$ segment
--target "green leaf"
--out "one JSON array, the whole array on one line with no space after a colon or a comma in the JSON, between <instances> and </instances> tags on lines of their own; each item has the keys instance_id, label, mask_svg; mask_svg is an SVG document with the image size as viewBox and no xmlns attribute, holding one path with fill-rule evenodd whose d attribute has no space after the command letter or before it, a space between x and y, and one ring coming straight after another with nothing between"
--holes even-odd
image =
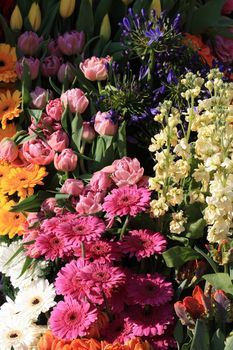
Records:
<instances>
[{"instance_id":1,"label":"green leaf","mask_svg":"<svg viewBox=\"0 0 233 350\"><path fill-rule=\"evenodd\" d=\"M15 258L17 256L24 250L24 246L22 246L24 245L20 246L17 250L5 264L6 265L10 264Z\"/></svg>"},{"instance_id":2,"label":"green leaf","mask_svg":"<svg viewBox=\"0 0 233 350\"><path fill-rule=\"evenodd\" d=\"M98 5L96 9L94 17L95 29L95 33L99 34L101 24L103 19L105 15L106 14L110 12L110 8L112 3L112 0L101 0Z\"/></svg>"},{"instance_id":3,"label":"green leaf","mask_svg":"<svg viewBox=\"0 0 233 350\"><path fill-rule=\"evenodd\" d=\"M183 341L184 334L183 329L183 327L180 321L181 320L178 320L175 327L174 331L173 335L174 333L174 337L178 344L181 345Z\"/></svg>"},{"instance_id":4,"label":"green leaf","mask_svg":"<svg viewBox=\"0 0 233 350\"><path fill-rule=\"evenodd\" d=\"M118 151L120 158L125 156L127 155L126 142L126 121L123 121L123 122L119 128L118 133L118 142L117 140L118 147Z\"/></svg>"},{"instance_id":5,"label":"green leaf","mask_svg":"<svg viewBox=\"0 0 233 350\"><path fill-rule=\"evenodd\" d=\"M201 218L196 221L188 224L187 231L188 231L186 235L185 236L192 239L197 239L203 237L204 229L206 225L205 219Z\"/></svg>"},{"instance_id":6,"label":"green leaf","mask_svg":"<svg viewBox=\"0 0 233 350\"><path fill-rule=\"evenodd\" d=\"M35 119L36 123L37 125L40 120L42 115L43 110L42 112L42 110L34 109L28 109L28 112L30 115L31 116Z\"/></svg>"},{"instance_id":7,"label":"green leaf","mask_svg":"<svg viewBox=\"0 0 233 350\"><path fill-rule=\"evenodd\" d=\"M229 275L227 274L229 273L216 273L212 274L207 274L203 276L203 280L204 279L217 289L220 289L227 293L231 294L233 297L233 285Z\"/></svg>"},{"instance_id":8,"label":"green leaf","mask_svg":"<svg viewBox=\"0 0 233 350\"><path fill-rule=\"evenodd\" d=\"M26 258L20 274L18 277L19 278L23 275L30 266L34 263L34 259L33 259L28 256Z\"/></svg>"},{"instance_id":9,"label":"green leaf","mask_svg":"<svg viewBox=\"0 0 233 350\"><path fill-rule=\"evenodd\" d=\"M224 350L232 350L233 348L233 335L231 335L227 337L226 340ZM218 349L220 350L220 348Z\"/></svg>"},{"instance_id":10,"label":"green leaf","mask_svg":"<svg viewBox=\"0 0 233 350\"><path fill-rule=\"evenodd\" d=\"M59 200L63 199L67 199L71 196L69 194L61 193L57 193L55 196L56 199Z\"/></svg>"},{"instance_id":11,"label":"green leaf","mask_svg":"<svg viewBox=\"0 0 233 350\"><path fill-rule=\"evenodd\" d=\"M16 42L16 37L9 27L4 17L0 14L0 21L2 28L4 32L5 38L5 42L10 44L11 46L15 46Z\"/></svg>"},{"instance_id":12,"label":"green leaf","mask_svg":"<svg viewBox=\"0 0 233 350\"><path fill-rule=\"evenodd\" d=\"M78 31L84 31L88 40L93 36L94 28L94 19L93 14L92 5L90 0L81 0L81 3L79 13L76 24L76 27Z\"/></svg>"},{"instance_id":13,"label":"green leaf","mask_svg":"<svg viewBox=\"0 0 233 350\"><path fill-rule=\"evenodd\" d=\"M209 1L204 4L204 5L199 7L193 14L191 23L190 32L193 34L199 34L203 33L210 27L214 27L218 21L221 13L221 10L223 6L225 0L209 0Z\"/></svg>"},{"instance_id":14,"label":"green leaf","mask_svg":"<svg viewBox=\"0 0 233 350\"><path fill-rule=\"evenodd\" d=\"M61 95L62 92L60 88L59 89L53 81L51 77L49 77L49 82L51 86L55 91L58 95Z\"/></svg>"},{"instance_id":15,"label":"green leaf","mask_svg":"<svg viewBox=\"0 0 233 350\"><path fill-rule=\"evenodd\" d=\"M213 335L211 341L211 350L217 350L224 349L225 336L224 335L221 331L220 329L217 329Z\"/></svg>"},{"instance_id":16,"label":"green leaf","mask_svg":"<svg viewBox=\"0 0 233 350\"><path fill-rule=\"evenodd\" d=\"M177 267L181 266L186 262L191 260L200 259L200 255L195 252L192 248L188 247L187 247L176 246L169 249L162 254L167 266L171 268L172 267Z\"/></svg>"},{"instance_id":17,"label":"green leaf","mask_svg":"<svg viewBox=\"0 0 233 350\"><path fill-rule=\"evenodd\" d=\"M82 124L83 124L83 120L81 116L82 115L76 114L71 123L71 133L72 131L71 140L71 147L75 150L81 151L81 144L83 127Z\"/></svg>"},{"instance_id":18,"label":"green leaf","mask_svg":"<svg viewBox=\"0 0 233 350\"><path fill-rule=\"evenodd\" d=\"M68 105L63 112L61 119L61 123L64 130L69 134L69 110Z\"/></svg>"},{"instance_id":19,"label":"green leaf","mask_svg":"<svg viewBox=\"0 0 233 350\"><path fill-rule=\"evenodd\" d=\"M45 15L42 20L42 24L40 30L41 35L44 36L48 36L51 32L52 29L54 25L54 22L58 13L59 7L59 2L52 2L51 0L46 3L49 5L46 10Z\"/></svg>"},{"instance_id":20,"label":"green leaf","mask_svg":"<svg viewBox=\"0 0 233 350\"><path fill-rule=\"evenodd\" d=\"M210 265L214 271L215 272L217 273L218 272L218 268L216 263L212 260L213 259L206 254L200 249L196 246L194 246L194 250L198 252L199 254L203 256Z\"/></svg>"},{"instance_id":21,"label":"green leaf","mask_svg":"<svg viewBox=\"0 0 233 350\"><path fill-rule=\"evenodd\" d=\"M35 212L39 210L41 206L42 203L45 199L50 197L50 194L47 192L43 191L39 191L38 193L27 198L22 201L18 204L11 208L10 212Z\"/></svg>"},{"instance_id":22,"label":"green leaf","mask_svg":"<svg viewBox=\"0 0 233 350\"><path fill-rule=\"evenodd\" d=\"M208 328L207 329L206 321L204 320L198 319L196 322L193 339L191 345L190 350L209 350L210 348L210 344Z\"/></svg>"}]
</instances>

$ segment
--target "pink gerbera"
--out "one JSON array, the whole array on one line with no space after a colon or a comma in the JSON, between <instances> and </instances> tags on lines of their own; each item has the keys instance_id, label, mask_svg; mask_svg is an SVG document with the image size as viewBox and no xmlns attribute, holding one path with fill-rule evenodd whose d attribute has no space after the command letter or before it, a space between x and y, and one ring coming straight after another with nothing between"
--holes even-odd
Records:
<instances>
[{"instance_id":1,"label":"pink gerbera","mask_svg":"<svg viewBox=\"0 0 233 350\"><path fill-rule=\"evenodd\" d=\"M133 331L133 327L130 323L127 317L122 313L120 314L115 314L115 319L109 323L107 327L102 331L102 335L106 341L111 342L109 343L118 342L124 344L126 341L132 339L134 336Z\"/></svg>"},{"instance_id":2,"label":"pink gerbera","mask_svg":"<svg viewBox=\"0 0 233 350\"><path fill-rule=\"evenodd\" d=\"M132 186L127 185L120 188L114 189L111 192L111 194L107 195L104 200L103 208L107 213L109 218L114 218L112 217L119 216L130 215L134 217L139 213L143 212L149 207L150 195L150 191L144 188L138 188L136 185Z\"/></svg>"},{"instance_id":3,"label":"pink gerbera","mask_svg":"<svg viewBox=\"0 0 233 350\"><path fill-rule=\"evenodd\" d=\"M85 243L85 257L91 261L95 261L101 259L103 259L109 262L113 260L120 260L121 256L119 249L116 248L116 243L102 240L99 240L95 242ZM80 256L82 255L81 249L79 246L74 252L75 256L81 257Z\"/></svg>"},{"instance_id":4,"label":"pink gerbera","mask_svg":"<svg viewBox=\"0 0 233 350\"><path fill-rule=\"evenodd\" d=\"M165 251L167 243L164 236L158 232L154 232L150 230L146 229L142 229L136 230L129 231L129 235L124 237L122 242L118 242L123 253L129 253L131 257L135 255L138 261L155 254L159 254Z\"/></svg>"},{"instance_id":5,"label":"pink gerbera","mask_svg":"<svg viewBox=\"0 0 233 350\"><path fill-rule=\"evenodd\" d=\"M40 254L45 256L45 260L49 260L53 261L57 258L63 258L68 255L69 255L71 251L67 246L66 248L65 242L63 238L58 236L55 232L49 232L47 233L43 233L38 236L36 240L36 247Z\"/></svg>"},{"instance_id":6,"label":"pink gerbera","mask_svg":"<svg viewBox=\"0 0 233 350\"><path fill-rule=\"evenodd\" d=\"M149 339L149 343L150 343L154 350L164 350L177 349L177 344L175 340L175 339L170 336L167 336L165 333L165 335L154 337Z\"/></svg>"},{"instance_id":7,"label":"pink gerbera","mask_svg":"<svg viewBox=\"0 0 233 350\"><path fill-rule=\"evenodd\" d=\"M85 261L82 259L78 259L80 260L73 260L65 265L59 272L56 279L55 284L55 286L57 294L60 294L66 296L70 296L78 300L79 299L86 297L86 287L84 283L82 283L79 272L81 268L85 265Z\"/></svg>"},{"instance_id":8,"label":"pink gerbera","mask_svg":"<svg viewBox=\"0 0 233 350\"><path fill-rule=\"evenodd\" d=\"M149 336L162 335L167 330L168 325L172 323L174 318L173 313L173 307L169 304L165 304L158 307L153 307L149 306L143 307L137 305L129 307L129 321L131 325L132 323L133 329L133 334L136 336Z\"/></svg>"},{"instance_id":9,"label":"pink gerbera","mask_svg":"<svg viewBox=\"0 0 233 350\"><path fill-rule=\"evenodd\" d=\"M79 337L88 336L91 326L96 322L97 318L97 309L92 306L92 305L85 301L77 301L67 296L64 301L60 301L54 308L52 312L49 320L49 324L53 334L58 337L65 340L70 340L75 339Z\"/></svg>"},{"instance_id":10,"label":"pink gerbera","mask_svg":"<svg viewBox=\"0 0 233 350\"><path fill-rule=\"evenodd\" d=\"M140 275L134 275L131 279L127 281L127 285L128 297L132 304L139 304L145 306L145 305L158 306L167 302L171 300L173 293L172 283L166 281L166 280L161 274L156 273L151 275L147 274L145 277Z\"/></svg>"},{"instance_id":11,"label":"pink gerbera","mask_svg":"<svg viewBox=\"0 0 233 350\"><path fill-rule=\"evenodd\" d=\"M88 295L91 299L93 294L95 297L97 293L102 298L103 291L106 297L110 297L113 291L120 286L125 283L125 275L121 269L117 267L113 267L112 265L105 263L105 264L95 261L95 262L87 264L80 269L80 277L85 285L86 283L86 288L89 289Z\"/></svg>"},{"instance_id":12,"label":"pink gerbera","mask_svg":"<svg viewBox=\"0 0 233 350\"><path fill-rule=\"evenodd\" d=\"M65 240L68 246L69 245L74 249L79 246L81 242L86 242L95 240L101 237L102 233L104 232L106 228L105 224L102 219L94 216L83 216L79 217L77 214L73 214L71 220L62 223L58 225L57 230L59 236L64 237Z\"/></svg>"}]
</instances>

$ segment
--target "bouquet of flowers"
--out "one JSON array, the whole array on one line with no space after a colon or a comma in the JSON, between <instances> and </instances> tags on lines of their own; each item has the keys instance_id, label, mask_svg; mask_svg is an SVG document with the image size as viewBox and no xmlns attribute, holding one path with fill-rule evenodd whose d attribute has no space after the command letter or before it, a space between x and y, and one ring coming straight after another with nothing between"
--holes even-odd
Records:
<instances>
[{"instance_id":1,"label":"bouquet of flowers","mask_svg":"<svg viewBox=\"0 0 233 350\"><path fill-rule=\"evenodd\" d=\"M232 226L233 129L232 34L231 30L233 1L202 1L116 0L84 0L18 1L0 7L1 36L0 53L0 247L1 298L0 318L3 322L0 331L0 348L4 350L38 349L43 350L167 350L177 348L183 350L231 350L233 341Z\"/></svg>"}]
</instances>

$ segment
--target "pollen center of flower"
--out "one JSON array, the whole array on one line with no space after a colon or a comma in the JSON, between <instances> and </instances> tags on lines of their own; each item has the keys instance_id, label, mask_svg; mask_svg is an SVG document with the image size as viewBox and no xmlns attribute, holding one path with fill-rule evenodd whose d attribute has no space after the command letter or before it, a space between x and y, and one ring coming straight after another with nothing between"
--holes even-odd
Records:
<instances>
[{"instance_id":1,"label":"pollen center of flower","mask_svg":"<svg viewBox=\"0 0 233 350\"><path fill-rule=\"evenodd\" d=\"M150 292L154 292L156 290L156 286L155 285L151 283L152 284L147 284L146 286L146 290Z\"/></svg>"},{"instance_id":2,"label":"pollen center of flower","mask_svg":"<svg viewBox=\"0 0 233 350\"><path fill-rule=\"evenodd\" d=\"M4 67L5 66L5 62L2 60L0 60L0 67Z\"/></svg>"},{"instance_id":3,"label":"pollen center of flower","mask_svg":"<svg viewBox=\"0 0 233 350\"><path fill-rule=\"evenodd\" d=\"M105 281L109 280L110 276L111 275L107 272L100 271L98 272L93 273L92 277L97 281Z\"/></svg>"},{"instance_id":4,"label":"pollen center of flower","mask_svg":"<svg viewBox=\"0 0 233 350\"><path fill-rule=\"evenodd\" d=\"M9 334L9 338L14 339L18 337L20 335L15 331L13 331L13 332Z\"/></svg>"},{"instance_id":5,"label":"pollen center of flower","mask_svg":"<svg viewBox=\"0 0 233 350\"><path fill-rule=\"evenodd\" d=\"M40 302L39 298L35 298L34 300L33 298L32 304L35 305L39 304Z\"/></svg>"},{"instance_id":6,"label":"pollen center of flower","mask_svg":"<svg viewBox=\"0 0 233 350\"><path fill-rule=\"evenodd\" d=\"M73 230L75 233L81 234L81 235L86 233L85 228L83 225L78 225L74 227Z\"/></svg>"}]
</instances>

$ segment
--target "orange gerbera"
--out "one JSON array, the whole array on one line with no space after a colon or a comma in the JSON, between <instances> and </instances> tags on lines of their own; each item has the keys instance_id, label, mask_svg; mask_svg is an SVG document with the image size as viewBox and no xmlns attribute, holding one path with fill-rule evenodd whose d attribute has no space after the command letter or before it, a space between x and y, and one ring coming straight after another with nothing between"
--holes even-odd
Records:
<instances>
[{"instance_id":1,"label":"orange gerbera","mask_svg":"<svg viewBox=\"0 0 233 350\"><path fill-rule=\"evenodd\" d=\"M42 185L44 184L42 180L47 174L45 167L41 167L38 165L34 165L34 166L18 168L11 167L7 175L3 177L0 183L0 192L5 193L9 195L12 195L16 193L22 199L26 198L34 193L34 187L37 185Z\"/></svg>"},{"instance_id":2,"label":"orange gerbera","mask_svg":"<svg viewBox=\"0 0 233 350\"><path fill-rule=\"evenodd\" d=\"M2 129L5 129L7 124L7 120L11 120L14 118L18 117L22 110L20 109L20 105L22 100L20 91L17 90L12 93L8 90L7 89L6 93L1 93L0 96L0 118L2 125Z\"/></svg>"},{"instance_id":3,"label":"orange gerbera","mask_svg":"<svg viewBox=\"0 0 233 350\"><path fill-rule=\"evenodd\" d=\"M17 204L12 199L4 204L3 205L1 201L0 204L0 235L9 235L9 238L13 238L16 235L22 235L23 233L23 227L26 221L26 217L21 213L17 213L9 212L9 211L13 206Z\"/></svg>"},{"instance_id":4,"label":"orange gerbera","mask_svg":"<svg viewBox=\"0 0 233 350\"><path fill-rule=\"evenodd\" d=\"M1 43L0 46L0 82L6 82L4 83L15 82L17 79L17 75L15 69L16 62L17 60L16 53L16 49L7 44Z\"/></svg>"},{"instance_id":5,"label":"orange gerbera","mask_svg":"<svg viewBox=\"0 0 233 350\"><path fill-rule=\"evenodd\" d=\"M16 127L14 123L8 123L7 125L6 123L6 127L5 129L1 129L0 127L0 141L4 138L9 138L13 137L16 133Z\"/></svg>"},{"instance_id":6,"label":"orange gerbera","mask_svg":"<svg viewBox=\"0 0 233 350\"><path fill-rule=\"evenodd\" d=\"M203 43L201 36L192 35L188 33L185 33L184 44L188 46L193 48L201 57L203 57L210 67L212 67L214 57L211 52L211 50L209 46Z\"/></svg>"}]
</instances>

